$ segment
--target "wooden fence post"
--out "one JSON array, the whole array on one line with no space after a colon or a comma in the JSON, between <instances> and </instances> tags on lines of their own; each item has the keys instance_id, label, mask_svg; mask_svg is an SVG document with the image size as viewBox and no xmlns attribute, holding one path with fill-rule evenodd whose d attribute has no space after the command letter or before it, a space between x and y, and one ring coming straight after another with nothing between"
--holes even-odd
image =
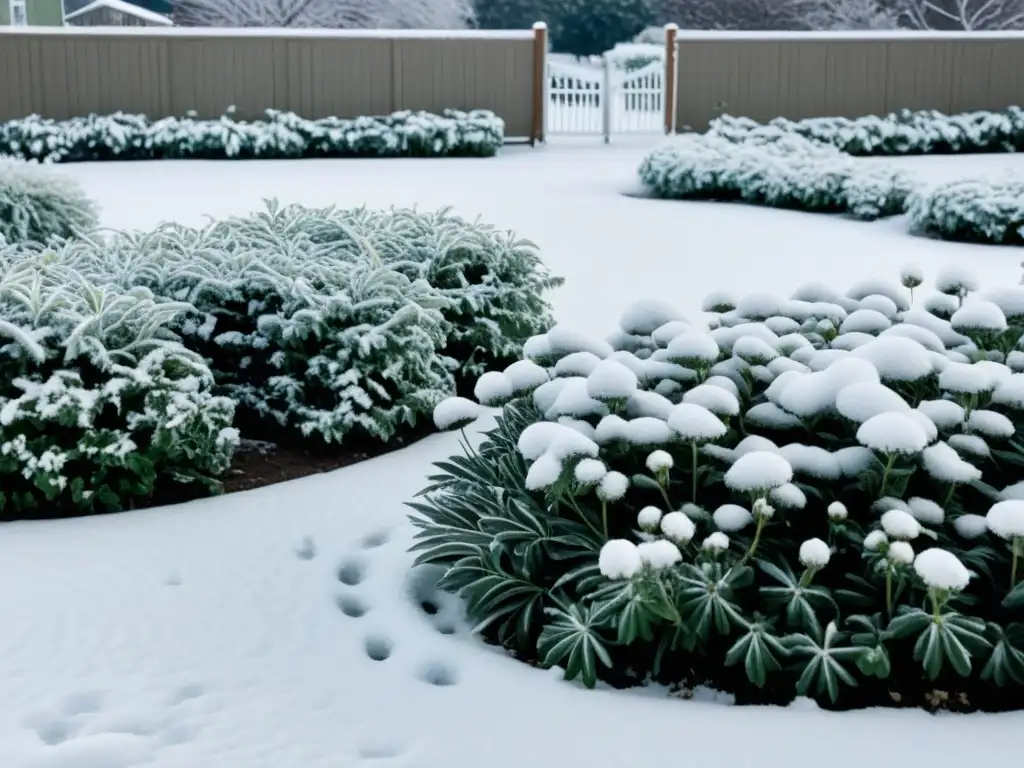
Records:
<instances>
[{"instance_id":1,"label":"wooden fence post","mask_svg":"<svg viewBox=\"0 0 1024 768\"><path fill-rule=\"evenodd\" d=\"M533 95L532 118L533 122L530 142L531 146L535 146L536 142L544 142L545 136L545 126L547 83L547 62L548 32L546 23L538 22L533 25Z\"/></svg>"},{"instance_id":2,"label":"wooden fence post","mask_svg":"<svg viewBox=\"0 0 1024 768\"><path fill-rule=\"evenodd\" d=\"M677 40L678 24L670 23L665 26L665 64L663 101L664 105L664 129L666 134L671 134L675 132L676 126L677 98Z\"/></svg>"}]
</instances>

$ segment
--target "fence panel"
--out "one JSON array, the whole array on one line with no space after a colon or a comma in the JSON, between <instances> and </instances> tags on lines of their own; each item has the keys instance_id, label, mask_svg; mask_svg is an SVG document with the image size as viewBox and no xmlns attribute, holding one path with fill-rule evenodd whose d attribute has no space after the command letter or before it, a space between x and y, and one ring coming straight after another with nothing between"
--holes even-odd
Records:
<instances>
[{"instance_id":1,"label":"fence panel","mask_svg":"<svg viewBox=\"0 0 1024 768\"><path fill-rule=\"evenodd\" d=\"M705 130L709 121L722 112L766 121L778 116L794 119L822 116L880 115L903 109L934 109L949 113L986 109L998 110L1024 102L1024 33L759 33L700 32L680 31L677 37L677 91L676 122L679 129Z\"/></svg>"},{"instance_id":2,"label":"fence panel","mask_svg":"<svg viewBox=\"0 0 1024 768\"><path fill-rule=\"evenodd\" d=\"M605 87L605 70L601 68L550 60L548 64L548 95L546 131L550 134L580 134L607 135L604 99Z\"/></svg>"},{"instance_id":3,"label":"fence panel","mask_svg":"<svg viewBox=\"0 0 1024 768\"><path fill-rule=\"evenodd\" d=\"M634 71L617 74L611 81L613 100L611 133L656 133L664 131L665 65L663 60L657 59Z\"/></svg>"},{"instance_id":4,"label":"fence panel","mask_svg":"<svg viewBox=\"0 0 1024 768\"><path fill-rule=\"evenodd\" d=\"M508 137L530 137L533 126L534 41L532 31L488 32L467 31L437 32L357 30L268 30L65 27L55 28L0 29L0 121L36 114L59 119L120 110L160 118L194 110L204 117L217 117L233 104L240 119L258 118L268 108L294 111L306 117L380 115L399 110L490 109L505 120Z\"/></svg>"}]
</instances>

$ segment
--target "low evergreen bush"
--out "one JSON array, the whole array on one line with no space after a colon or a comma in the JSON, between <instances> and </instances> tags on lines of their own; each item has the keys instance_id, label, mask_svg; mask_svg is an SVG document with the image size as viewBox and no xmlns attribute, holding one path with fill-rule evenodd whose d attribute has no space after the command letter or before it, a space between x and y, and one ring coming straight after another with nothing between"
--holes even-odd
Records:
<instances>
[{"instance_id":1,"label":"low evergreen bush","mask_svg":"<svg viewBox=\"0 0 1024 768\"><path fill-rule=\"evenodd\" d=\"M913 227L918 231L948 240L1005 245L1024 245L1024 181L991 182L970 180L960 180L922 189L911 197L908 210Z\"/></svg>"},{"instance_id":2,"label":"low evergreen bush","mask_svg":"<svg viewBox=\"0 0 1024 768\"><path fill-rule=\"evenodd\" d=\"M54 174L48 169L42 169L33 164L0 157L0 245L34 241L45 242L55 238L68 238L95 228L98 222L97 206L73 179Z\"/></svg>"},{"instance_id":3,"label":"low evergreen bush","mask_svg":"<svg viewBox=\"0 0 1024 768\"><path fill-rule=\"evenodd\" d=\"M479 379L475 402L457 397L439 404L434 419L444 430L466 427L488 406L504 406L496 426L479 446L442 462L413 507L418 563L443 567L442 588L461 593L477 630L525 660L564 669L566 677L627 687L653 680L690 690L702 684L735 695L738 702L784 702L805 694L827 707L894 706L997 710L1024 707L1024 353L1024 287L978 295L976 278L954 268L937 275L935 296L922 296L921 270L908 266L897 283L870 279L842 294L817 284L803 286L788 301L765 295L707 297L710 329L659 302L639 302L624 313L617 332L604 341L558 326L525 344L525 359Z\"/></svg>"},{"instance_id":4,"label":"low evergreen bush","mask_svg":"<svg viewBox=\"0 0 1024 768\"><path fill-rule=\"evenodd\" d=\"M217 491L219 477L228 467L239 436L231 426L235 404L212 394L213 376L201 358L180 345L170 327L188 306L155 298L145 287L122 291L90 283L83 275L67 270L47 253L28 260L9 247L0 251L0 519L123 510L150 500L155 493L188 484L197 488L190 493Z\"/></svg>"},{"instance_id":5,"label":"low evergreen bush","mask_svg":"<svg viewBox=\"0 0 1024 768\"><path fill-rule=\"evenodd\" d=\"M470 382L487 368L516 360L526 339L551 327L550 309L542 294L561 283L544 270L535 246L482 223L463 220L444 210L436 212L280 208L272 201L263 213L215 222L199 230L168 224L146 234L125 233L66 245L50 257L68 268L119 291L138 285L165 299L187 303L191 310L175 326L186 346L210 364L218 391L240 404L238 422L246 435L280 441L313 438L322 443L340 443L350 438L386 441L416 423L462 382Z\"/></svg>"},{"instance_id":6,"label":"low evergreen bush","mask_svg":"<svg viewBox=\"0 0 1024 768\"><path fill-rule=\"evenodd\" d=\"M400 111L385 117L303 119L294 113L268 110L264 120L248 122L234 119L231 112L217 120L201 120L192 115L183 118L171 117L153 121L142 115L123 114L96 115L59 121L33 116L0 124L0 154L46 162L170 159L282 159L317 157L434 157L457 156L482 157L495 155L504 141L504 122L490 111L447 111L441 116L423 112Z\"/></svg>"},{"instance_id":7,"label":"low evergreen bush","mask_svg":"<svg viewBox=\"0 0 1024 768\"><path fill-rule=\"evenodd\" d=\"M1001 112L982 111L948 115L933 110L915 111L905 110L884 116L866 116L854 119L839 117L810 118L794 121L779 117L764 125L748 118L725 115L712 121L707 132L734 142L746 142L752 140L773 141L783 136L796 135L832 146L847 154L858 156L1014 152L1024 150L1024 108L1011 107Z\"/></svg>"},{"instance_id":8,"label":"low evergreen bush","mask_svg":"<svg viewBox=\"0 0 1024 768\"><path fill-rule=\"evenodd\" d=\"M914 186L912 178L903 172L863 166L834 148L793 135L781 137L777 141L762 142L754 138L746 143L738 144L718 136L690 134L680 137L650 153L642 162L638 172L642 183L655 196L664 198L733 201L822 213L844 213L860 220L872 220L901 213Z\"/></svg>"}]
</instances>

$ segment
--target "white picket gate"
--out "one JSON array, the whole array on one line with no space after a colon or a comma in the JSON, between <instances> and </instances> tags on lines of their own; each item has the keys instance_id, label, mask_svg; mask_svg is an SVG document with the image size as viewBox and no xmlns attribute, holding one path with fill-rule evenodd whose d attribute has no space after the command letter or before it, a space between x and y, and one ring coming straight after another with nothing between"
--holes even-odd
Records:
<instances>
[{"instance_id":1,"label":"white picket gate","mask_svg":"<svg viewBox=\"0 0 1024 768\"><path fill-rule=\"evenodd\" d=\"M600 135L607 143L613 134L632 133L656 133L663 130L665 102L664 62L657 60L631 72L617 70L607 58L601 67L548 60L548 66L545 132L550 135Z\"/></svg>"}]
</instances>

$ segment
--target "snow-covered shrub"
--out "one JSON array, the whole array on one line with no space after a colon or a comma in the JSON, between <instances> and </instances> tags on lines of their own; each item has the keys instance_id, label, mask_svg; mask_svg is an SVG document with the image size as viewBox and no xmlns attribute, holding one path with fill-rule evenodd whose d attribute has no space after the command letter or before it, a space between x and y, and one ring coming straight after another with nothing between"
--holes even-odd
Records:
<instances>
[{"instance_id":1,"label":"snow-covered shrub","mask_svg":"<svg viewBox=\"0 0 1024 768\"><path fill-rule=\"evenodd\" d=\"M788 301L765 295L708 297L714 329L659 302L640 302L623 313L618 332L601 341L559 326L526 344L526 360L482 378L478 392L487 404L505 403L503 414L479 447L445 461L413 506L419 563L443 566L442 587L463 594L470 620L521 658L564 668L567 677L630 686L650 679L685 686L708 685L748 701L782 702L802 693L835 708L886 705L1016 708L1024 691L1024 378L1024 287L977 295L977 280L957 268L939 273L934 286L954 307L950 320L931 312L917 267L906 267L899 282L868 280L842 294L819 284L803 285ZM448 428L462 427L477 414L470 402L456 401L438 408Z\"/></svg>"},{"instance_id":2,"label":"snow-covered shrub","mask_svg":"<svg viewBox=\"0 0 1024 768\"><path fill-rule=\"evenodd\" d=\"M811 141L795 135L783 136L778 141L737 143L713 135L687 134L647 154L639 169L640 180L657 197L679 199L734 200L775 207L827 213L844 213L859 219L870 220L901 213L914 184L904 172L865 167L832 147Z\"/></svg>"},{"instance_id":3,"label":"snow-covered shrub","mask_svg":"<svg viewBox=\"0 0 1024 768\"><path fill-rule=\"evenodd\" d=\"M550 308L541 294L559 282L543 269L535 246L487 225L440 212L316 209L272 204L262 213L220 221L198 230L169 224L146 234L117 234L101 241L72 243L52 257L80 273L113 283L119 290L136 285L195 308L176 325L185 345L210 363L218 390L240 404L239 422L247 432L276 439L302 435L337 444L351 435L387 441L405 426L412 425L455 389L457 381L469 381L490 366L511 362L521 353L523 341L551 326Z\"/></svg>"},{"instance_id":4,"label":"snow-covered shrub","mask_svg":"<svg viewBox=\"0 0 1024 768\"><path fill-rule=\"evenodd\" d=\"M93 229L97 223L97 206L84 192L74 179L61 176L26 162L0 157L0 245L27 242L45 242L55 238L66 238Z\"/></svg>"},{"instance_id":5,"label":"snow-covered shrub","mask_svg":"<svg viewBox=\"0 0 1024 768\"><path fill-rule=\"evenodd\" d=\"M921 189L909 198L908 211L912 224L918 231L950 240L1010 245L1024 245L1024 235L1021 230L1024 225L1024 181L993 182L972 180L959 180Z\"/></svg>"},{"instance_id":6,"label":"snow-covered shrub","mask_svg":"<svg viewBox=\"0 0 1024 768\"><path fill-rule=\"evenodd\" d=\"M229 466L238 437L231 425L235 406L229 399L212 395L213 375L199 356L183 348L170 327L188 305L157 300L145 287L124 291L92 284L43 252L32 259L12 258L12 248L0 252L0 518L32 516L38 510L47 515L127 509L174 485L196 484L206 491L218 490L217 479Z\"/></svg>"},{"instance_id":7,"label":"snow-covered shrub","mask_svg":"<svg viewBox=\"0 0 1024 768\"><path fill-rule=\"evenodd\" d=\"M268 110L264 120L248 122L234 119L231 112L217 120L201 120L192 115L183 118L171 117L158 120L131 114L96 115L60 121L35 116L0 124L0 154L49 162L151 159L250 159L267 159L313 157L385 157L494 156L504 141L504 121L491 112L446 110L442 116L421 112L402 111L383 117L305 119L291 112Z\"/></svg>"},{"instance_id":8,"label":"snow-covered shrub","mask_svg":"<svg viewBox=\"0 0 1024 768\"><path fill-rule=\"evenodd\" d=\"M782 136L795 135L830 145L850 155L894 155L1011 152L1024 150L1024 110L1016 106L1000 112L982 111L950 115L934 111L903 111L883 116L866 116L853 119L841 117L806 118L795 122L781 117L763 125L749 118L724 115L712 121L709 127L710 133L734 142L773 141Z\"/></svg>"}]
</instances>

